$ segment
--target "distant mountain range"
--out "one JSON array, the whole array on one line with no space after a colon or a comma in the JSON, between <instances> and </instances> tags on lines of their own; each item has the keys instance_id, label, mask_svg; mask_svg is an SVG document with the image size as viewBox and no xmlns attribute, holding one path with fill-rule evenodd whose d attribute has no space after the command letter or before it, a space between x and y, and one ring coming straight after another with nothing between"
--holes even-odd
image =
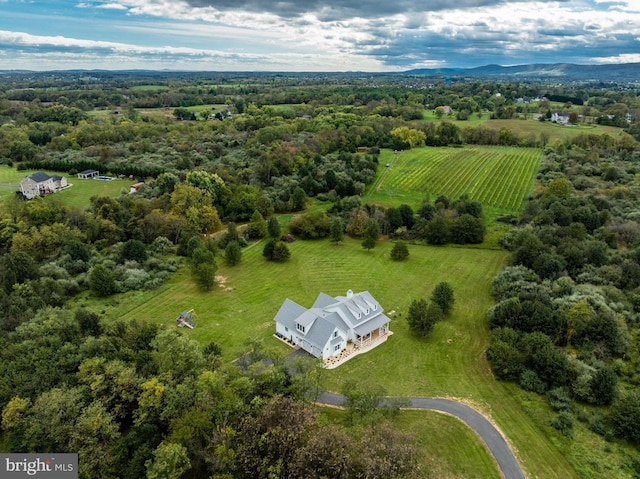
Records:
<instances>
[{"instance_id":1,"label":"distant mountain range","mask_svg":"<svg viewBox=\"0 0 640 479\"><path fill-rule=\"evenodd\" d=\"M511 66L489 65L471 68L414 69L404 72L405 74L439 76L443 75L455 77L502 78L513 77L514 80L535 79L544 79L549 80L555 78L560 80L617 82L621 81L630 82L640 82L640 63L585 65L566 63L557 63L553 64L532 64Z\"/></svg>"},{"instance_id":2,"label":"distant mountain range","mask_svg":"<svg viewBox=\"0 0 640 479\"><path fill-rule=\"evenodd\" d=\"M517 81L537 81L625 83L640 83L640 63L607 64L589 65L566 63L556 63L552 64L530 64L510 66L504 66L493 64L471 68L450 68L416 69L406 71L399 73L367 73L367 75L419 75L439 77ZM225 76L268 76L272 75L331 76L350 75L361 76L364 72L285 72L219 72L167 70L79 70L41 71L17 70L0 70L0 76L17 75L31 75L36 76L49 75L54 73L58 75L77 75L86 74L106 77L129 75L149 77L170 76L189 77L214 74Z\"/></svg>"}]
</instances>

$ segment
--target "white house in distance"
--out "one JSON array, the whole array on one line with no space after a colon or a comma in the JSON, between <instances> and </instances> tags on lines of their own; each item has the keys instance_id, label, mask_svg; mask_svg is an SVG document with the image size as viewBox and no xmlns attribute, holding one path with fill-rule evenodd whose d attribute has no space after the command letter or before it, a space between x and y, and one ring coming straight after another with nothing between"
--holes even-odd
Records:
<instances>
[{"instance_id":1,"label":"white house in distance","mask_svg":"<svg viewBox=\"0 0 640 479\"><path fill-rule=\"evenodd\" d=\"M30 175L21 181L20 186L22 194L28 199L32 199L36 196L45 196L49 194L54 193L68 186L67 180L65 177L56 175L51 176L43 172L38 172Z\"/></svg>"},{"instance_id":2,"label":"white house in distance","mask_svg":"<svg viewBox=\"0 0 640 479\"><path fill-rule=\"evenodd\" d=\"M388 334L390 320L384 313L383 309L368 291L358 293L348 290L345 296L332 297L324 293L319 294L311 309L307 309L288 299L285 300L275 317L276 327L276 335L297 345L311 354L324 360L340 354L350 341L357 347L367 347L375 340Z\"/></svg>"}]
</instances>

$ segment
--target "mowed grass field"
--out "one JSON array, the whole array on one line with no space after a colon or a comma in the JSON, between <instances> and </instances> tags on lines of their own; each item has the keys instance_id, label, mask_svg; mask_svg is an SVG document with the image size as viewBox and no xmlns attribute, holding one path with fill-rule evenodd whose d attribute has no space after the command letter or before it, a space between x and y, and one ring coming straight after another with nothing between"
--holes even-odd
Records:
<instances>
[{"instance_id":1,"label":"mowed grass field","mask_svg":"<svg viewBox=\"0 0 640 479\"><path fill-rule=\"evenodd\" d=\"M591 134L598 135L607 134L617 140L623 132L621 128L602 125L581 123L574 126L562 125L550 122L542 122L532 119L516 119L504 120L496 119L485 122L484 126L498 130L502 128L507 128L512 130L517 136L539 138L541 134L547 135L549 140L556 139L565 140L583 134Z\"/></svg>"},{"instance_id":2,"label":"mowed grass field","mask_svg":"<svg viewBox=\"0 0 640 479\"><path fill-rule=\"evenodd\" d=\"M379 169L375 183L368 189L363 201L378 202L394 206L405 202L416 209L426 196L432 201L442 194L454 200L464 194L468 194L470 198L481 202L486 213L495 215L502 214L518 214L531 191L542 154L540 150L531 148L465 146L458 148L449 147L443 148L425 147L402 151L382 150L379 165L390 165Z\"/></svg>"},{"instance_id":3,"label":"mowed grass field","mask_svg":"<svg viewBox=\"0 0 640 479\"><path fill-rule=\"evenodd\" d=\"M79 179L75 176L70 176L64 173L58 173L46 171L49 175L57 174L61 176L66 176L68 183L73 186L46 197L45 201L58 201L65 205L78 207L82 209L89 205L89 201L92 196L102 196L117 197L123 192L129 192L129 186L136 182L129 180L124 180L102 181L91 179ZM27 176L39 170L29 170L19 171L4 165L0 165L0 185L14 185L19 187L21 181ZM0 186L0 200L8 197L14 194L20 188L15 188Z\"/></svg>"},{"instance_id":4,"label":"mowed grass field","mask_svg":"<svg viewBox=\"0 0 640 479\"><path fill-rule=\"evenodd\" d=\"M200 292L185 267L165 284L154 291L138 292L101 300L85 296L77 299L77 305L84 305L108 318L149 320L172 328L180 311L194 308L198 316L196 329L183 331L204 345L213 340L221 345L225 360L233 360L244 352L248 340L257 339L276 354L284 355L292 350L274 337L274 317L286 297L309 308L320 291L333 295L342 295L349 289L370 291L392 317L391 328L394 334L383 344L368 353L356 357L338 368L324 372L323 385L329 390L339 391L346 379L354 378L382 385L389 395L450 397L464 399L492 417L513 444L526 469L532 476L562 479L576 477L569 463L513 397L515 386L494 380L484 355L487 339L486 311L491 305L490 282L507 258L505 251L473 248L410 246L410 258L404 262L394 262L388 257L393 243L381 241L370 253L363 249L359 240L347 239L341 246L335 246L328 240L294 242L290 246L292 256L289 262L282 264L267 262L262 256L263 241L244 249L242 262L234 267L218 266L219 284L210 292ZM434 334L427 339L418 338L409 332L405 318L410 302L418 298L428 298L436 284L442 281L450 282L457 300L451 317L437 325ZM482 472L477 476L467 476L461 469L467 461L466 455L454 450L448 452L441 477L495 477L494 473ZM431 416L415 412L418 423L431 424Z\"/></svg>"}]
</instances>

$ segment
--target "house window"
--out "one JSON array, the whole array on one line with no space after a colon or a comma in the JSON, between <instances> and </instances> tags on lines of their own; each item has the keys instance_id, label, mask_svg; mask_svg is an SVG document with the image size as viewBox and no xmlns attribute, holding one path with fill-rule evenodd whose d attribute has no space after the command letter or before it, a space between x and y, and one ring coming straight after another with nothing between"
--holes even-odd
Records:
<instances>
[{"instance_id":1,"label":"house window","mask_svg":"<svg viewBox=\"0 0 640 479\"><path fill-rule=\"evenodd\" d=\"M340 350L341 344L338 344L334 346L334 352L335 352Z\"/></svg>"},{"instance_id":2,"label":"house window","mask_svg":"<svg viewBox=\"0 0 640 479\"><path fill-rule=\"evenodd\" d=\"M305 327L297 323L296 324L297 330L302 331L300 332L305 333Z\"/></svg>"},{"instance_id":3,"label":"house window","mask_svg":"<svg viewBox=\"0 0 640 479\"><path fill-rule=\"evenodd\" d=\"M338 330L334 331L333 337L336 338L338 335L338 331L336 331Z\"/></svg>"},{"instance_id":4,"label":"house window","mask_svg":"<svg viewBox=\"0 0 640 479\"><path fill-rule=\"evenodd\" d=\"M285 331L288 332L289 330L288 331L288 327L285 326Z\"/></svg>"}]
</instances>

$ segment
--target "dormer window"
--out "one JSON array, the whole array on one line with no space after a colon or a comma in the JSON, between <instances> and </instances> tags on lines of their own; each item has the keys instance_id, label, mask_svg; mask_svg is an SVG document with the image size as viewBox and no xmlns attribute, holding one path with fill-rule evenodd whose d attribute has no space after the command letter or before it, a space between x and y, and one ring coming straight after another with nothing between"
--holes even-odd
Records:
<instances>
[{"instance_id":1,"label":"dormer window","mask_svg":"<svg viewBox=\"0 0 640 479\"><path fill-rule=\"evenodd\" d=\"M297 330L303 333L305 333L305 327L301 325L298 323L296 323L296 326Z\"/></svg>"}]
</instances>

